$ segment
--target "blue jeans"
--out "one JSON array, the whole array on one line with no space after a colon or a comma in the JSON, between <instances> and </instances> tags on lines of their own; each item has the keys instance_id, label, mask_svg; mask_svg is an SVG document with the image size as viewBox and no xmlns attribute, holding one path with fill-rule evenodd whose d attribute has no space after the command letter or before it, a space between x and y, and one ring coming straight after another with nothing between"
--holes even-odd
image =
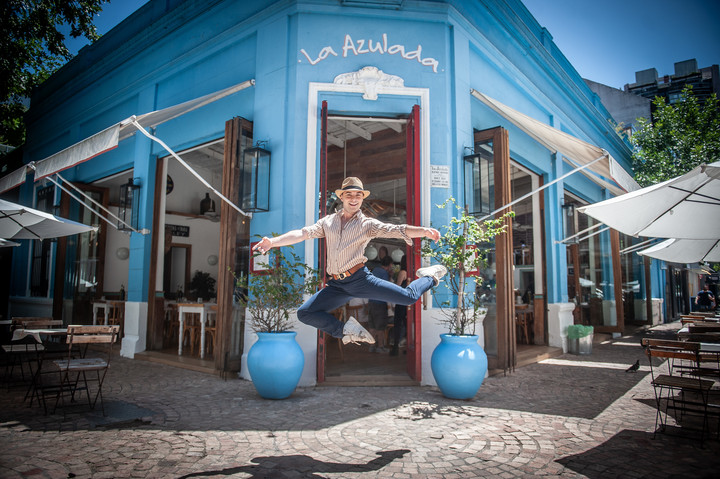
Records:
<instances>
[{"instance_id":1,"label":"blue jeans","mask_svg":"<svg viewBox=\"0 0 720 479\"><path fill-rule=\"evenodd\" d=\"M423 293L431 289L434 285L434 278L425 276L417 279L404 288L393 283L376 277L366 268L362 268L349 277L343 280L337 280L331 279L324 288L316 293L298 309L297 314L299 320L303 323L321 330L337 338L343 337L344 323L329 313L347 303L351 298L364 298L404 305L410 305L416 302Z\"/></svg>"}]
</instances>

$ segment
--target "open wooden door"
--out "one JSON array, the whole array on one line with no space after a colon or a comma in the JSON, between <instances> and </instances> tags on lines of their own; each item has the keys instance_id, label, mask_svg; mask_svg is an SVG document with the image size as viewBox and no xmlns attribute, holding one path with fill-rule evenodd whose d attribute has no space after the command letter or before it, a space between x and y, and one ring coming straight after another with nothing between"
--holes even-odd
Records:
<instances>
[{"instance_id":1,"label":"open wooden door","mask_svg":"<svg viewBox=\"0 0 720 479\"><path fill-rule=\"evenodd\" d=\"M515 309L513 275L513 255L512 220L507 218L507 233L497 236L494 244L495 266L495 281L488 284L491 289L489 296L494 298L494 303L488 305L488 313L484 322L485 350L488 356L488 366L491 374L495 372L513 370L517 362L516 343L516 334L514 325ZM476 152L484 152L488 162L488 168L484 170L488 176L487 183L492 186L488 191L494 191L494 199L489 197L488 213L511 202L510 164L508 131L503 128L497 127L488 130L476 131L474 136ZM511 209L507 208L497 213L496 217L504 214Z\"/></svg>"},{"instance_id":2,"label":"open wooden door","mask_svg":"<svg viewBox=\"0 0 720 479\"><path fill-rule=\"evenodd\" d=\"M409 118L406 131L407 142L407 224L421 226L420 151L420 138L419 105L415 105ZM419 382L421 378L421 332L421 313L422 301L408 307L407 312L407 371L410 377ZM415 238L409 250L407 263L409 279L414 279L416 270L420 266L421 252L421 239Z\"/></svg>"}]
</instances>

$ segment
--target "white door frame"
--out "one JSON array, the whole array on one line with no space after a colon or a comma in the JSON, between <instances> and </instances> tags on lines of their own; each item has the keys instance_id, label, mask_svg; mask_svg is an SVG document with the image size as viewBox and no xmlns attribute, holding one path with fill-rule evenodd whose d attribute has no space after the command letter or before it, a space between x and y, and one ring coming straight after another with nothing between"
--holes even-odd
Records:
<instances>
[{"instance_id":1,"label":"white door frame","mask_svg":"<svg viewBox=\"0 0 720 479\"><path fill-rule=\"evenodd\" d=\"M429 88L405 87L403 78L386 74L374 67L365 67L359 71L338 75L332 83L309 82L308 94L307 145L306 170L306 225L313 224L316 220L318 186L315 179L317 171L317 137L319 117L318 112L320 92L347 93L362 94L364 99L374 101L380 95L414 96L419 98L421 121L421 166L421 216L423 225L430 225L430 185L429 181L430 157ZM305 259L307 264L314 264L315 258L311 240L305 243Z\"/></svg>"}]
</instances>

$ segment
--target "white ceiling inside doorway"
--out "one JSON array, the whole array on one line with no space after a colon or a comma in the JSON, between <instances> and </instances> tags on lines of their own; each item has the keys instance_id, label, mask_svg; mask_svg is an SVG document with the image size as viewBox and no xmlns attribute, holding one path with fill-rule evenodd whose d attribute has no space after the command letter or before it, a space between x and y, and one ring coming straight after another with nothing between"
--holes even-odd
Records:
<instances>
[{"instance_id":1,"label":"white ceiling inside doorway","mask_svg":"<svg viewBox=\"0 0 720 479\"><path fill-rule=\"evenodd\" d=\"M402 119L359 117L328 116L328 142L340 148L344 147L346 141L352 140L356 138L363 138L371 142L373 133L390 128L398 133L402 132L403 125L408 120Z\"/></svg>"}]
</instances>

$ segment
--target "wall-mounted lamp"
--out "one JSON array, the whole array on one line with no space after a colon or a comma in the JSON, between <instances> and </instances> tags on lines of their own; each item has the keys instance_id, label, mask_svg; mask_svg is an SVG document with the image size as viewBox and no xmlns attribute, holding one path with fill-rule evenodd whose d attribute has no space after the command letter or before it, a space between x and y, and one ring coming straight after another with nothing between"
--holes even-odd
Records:
<instances>
[{"instance_id":1,"label":"wall-mounted lamp","mask_svg":"<svg viewBox=\"0 0 720 479\"><path fill-rule=\"evenodd\" d=\"M564 234L564 238L567 238L576 234L575 208L575 204L562 204L563 218ZM564 242L567 244L577 243L577 238Z\"/></svg>"},{"instance_id":2,"label":"wall-mounted lamp","mask_svg":"<svg viewBox=\"0 0 720 479\"><path fill-rule=\"evenodd\" d=\"M128 183L124 184L120 186L120 204L118 217L123 221L118 223L118 230L123 231L132 231L131 227L136 230L138 229L138 222L140 201L138 197L140 184L133 181L133 178L129 178Z\"/></svg>"},{"instance_id":3,"label":"wall-mounted lamp","mask_svg":"<svg viewBox=\"0 0 720 479\"><path fill-rule=\"evenodd\" d=\"M248 212L260 212L269 210L269 202L270 168L271 152L262 147L267 143L264 141L258 141L255 147L249 148L244 151L240 168L240 176L241 175L239 196L241 209Z\"/></svg>"},{"instance_id":4,"label":"wall-mounted lamp","mask_svg":"<svg viewBox=\"0 0 720 479\"><path fill-rule=\"evenodd\" d=\"M464 198L465 198L464 204L468 206L468 213L472 215L482 215L489 214L494 208L494 166L492 153L483 148L477 153L470 148L466 147L472 153L463 157Z\"/></svg>"}]
</instances>

